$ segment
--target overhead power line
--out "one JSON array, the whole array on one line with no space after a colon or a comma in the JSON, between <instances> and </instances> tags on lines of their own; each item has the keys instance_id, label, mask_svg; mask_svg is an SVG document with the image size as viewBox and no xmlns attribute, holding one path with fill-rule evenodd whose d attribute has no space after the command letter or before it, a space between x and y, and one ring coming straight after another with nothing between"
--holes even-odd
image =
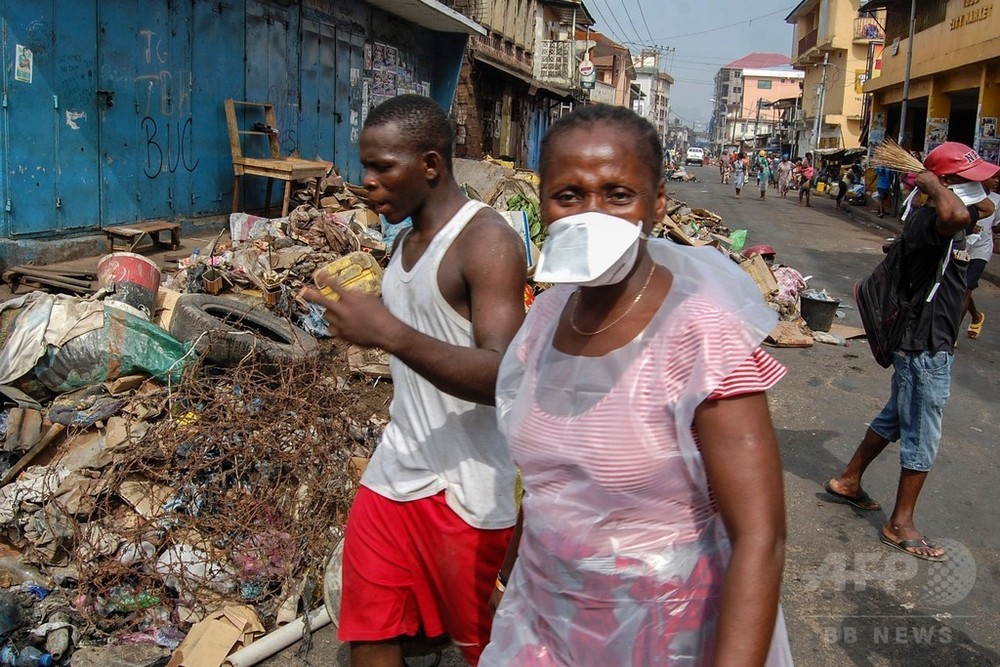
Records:
<instances>
[{"instance_id":1,"label":"overhead power line","mask_svg":"<svg viewBox=\"0 0 1000 667\"><path fill-rule=\"evenodd\" d=\"M789 12L797 6L797 4L783 9L771 12L763 15L721 26L700 31L683 33L657 38L653 41L660 42L685 37L699 35L726 29L737 26L751 23L754 21L769 17L777 14Z\"/></svg>"},{"instance_id":2,"label":"overhead power line","mask_svg":"<svg viewBox=\"0 0 1000 667\"><path fill-rule=\"evenodd\" d=\"M651 46L655 45L655 41L652 36L651 32L649 28L649 24L644 15L644 13L641 0L635 0L636 3L639 9L641 20L646 30L646 34L649 38Z\"/></svg>"},{"instance_id":3,"label":"overhead power line","mask_svg":"<svg viewBox=\"0 0 1000 667\"><path fill-rule=\"evenodd\" d=\"M618 34L612 33L613 38L620 43L625 44L627 35L621 25L618 21L615 13L611 11L610 7L607 3L607 0L604 0L605 5L605 9L607 9L619 31ZM611 26L603 16L595 0L593 6L597 12L603 24L607 26L610 33L611 29Z\"/></svg>"},{"instance_id":4,"label":"overhead power line","mask_svg":"<svg viewBox=\"0 0 1000 667\"><path fill-rule=\"evenodd\" d=\"M631 26L636 37L641 43L643 38L637 29L631 17L631 13L630 13L625 5L624 0L619 0L619 3L621 6L626 18Z\"/></svg>"}]
</instances>

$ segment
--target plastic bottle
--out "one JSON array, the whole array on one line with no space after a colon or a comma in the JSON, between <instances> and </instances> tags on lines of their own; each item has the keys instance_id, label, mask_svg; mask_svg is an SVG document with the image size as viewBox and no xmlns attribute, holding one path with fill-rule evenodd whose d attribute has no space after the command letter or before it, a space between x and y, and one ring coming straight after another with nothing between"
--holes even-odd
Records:
<instances>
[{"instance_id":1,"label":"plastic bottle","mask_svg":"<svg viewBox=\"0 0 1000 667\"><path fill-rule=\"evenodd\" d=\"M50 654L44 653L34 646L28 646L20 651L11 646L5 646L0 652L0 665L15 667L52 667L54 662Z\"/></svg>"}]
</instances>

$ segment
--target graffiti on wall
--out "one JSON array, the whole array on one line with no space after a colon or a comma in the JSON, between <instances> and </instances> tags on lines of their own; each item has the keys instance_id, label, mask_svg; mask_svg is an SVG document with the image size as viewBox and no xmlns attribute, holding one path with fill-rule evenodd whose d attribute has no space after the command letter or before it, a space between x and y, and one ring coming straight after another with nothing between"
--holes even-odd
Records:
<instances>
[{"instance_id":1,"label":"graffiti on wall","mask_svg":"<svg viewBox=\"0 0 1000 667\"><path fill-rule=\"evenodd\" d=\"M179 168L191 173L198 167L199 160L194 153L193 119L191 109L192 72L188 69L172 71L169 66L169 54L160 35L153 30L139 30L140 42L140 62L145 66L135 78L138 110L144 115L141 122L142 137L145 142L145 156L143 172L147 178L154 179L164 173L175 173Z\"/></svg>"}]
</instances>

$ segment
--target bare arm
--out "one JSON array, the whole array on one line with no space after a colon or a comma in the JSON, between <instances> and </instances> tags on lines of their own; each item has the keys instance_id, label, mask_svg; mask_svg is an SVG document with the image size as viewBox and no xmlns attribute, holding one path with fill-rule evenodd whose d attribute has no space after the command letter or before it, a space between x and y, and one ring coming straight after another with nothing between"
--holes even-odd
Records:
<instances>
[{"instance_id":1,"label":"bare arm","mask_svg":"<svg viewBox=\"0 0 1000 667\"><path fill-rule=\"evenodd\" d=\"M754 393L727 399L703 402L696 412L694 422L700 441L708 479L732 544L732 554L724 579L715 664L739 666L763 665L769 649L777 614L785 549L785 518L781 463L765 393Z\"/></svg>"},{"instance_id":2,"label":"bare arm","mask_svg":"<svg viewBox=\"0 0 1000 667\"><path fill-rule=\"evenodd\" d=\"M949 237L968 227L972 221L965 205L958 196L942 183L939 177L929 171L923 171L916 177L916 186L927 195L937 214L936 231L940 236Z\"/></svg>"},{"instance_id":3,"label":"bare arm","mask_svg":"<svg viewBox=\"0 0 1000 667\"><path fill-rule=\"evenodd\" d=\"M462 399L489 405L493 405L497 372L502 356L524 318L525 261L518 236L504 222L470 226L455 243L461 242L461 273L467 289L474 347L457 346L421 333L393 316L379 299L357 292L346 291L330 285L341 296L337 302L327 299L315 289L304 288L302 297L327 308L326 319L334 335L353 343L368 347L378 347L395 356L442 391Z\"/></svg>"}]
</instances>

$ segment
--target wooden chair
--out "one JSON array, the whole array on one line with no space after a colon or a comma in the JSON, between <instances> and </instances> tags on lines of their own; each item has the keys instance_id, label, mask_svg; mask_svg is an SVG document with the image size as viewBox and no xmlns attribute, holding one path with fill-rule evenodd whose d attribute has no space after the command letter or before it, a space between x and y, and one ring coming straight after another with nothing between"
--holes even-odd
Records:
<instances>
[{"instance_id":1,"label":"wooden chair","mask_svg":"<svg viewBox=\"0 0 1000 667\"><path fill-rule=\"evenodd\" d=\"M298 180L317 179L314 205L318 207L320 195L319 180L327 174L329 167L327 163L280 155L278 132L273 104L234 100L230 98L225 100L225 108L234 173L232 212L238 211L240 179L244 175L261 176L268 179L265 203L265 216L269 217L273 179L285 181L281 217L288 216L292 182ZM262 136L268 139L269 157L245 157L242 142L243 135ZM239 129L236 111L237 104L243 111L255 110L263 116L263 124L258 123L251 125L251 129Z\"/></svg>"}]
</instances>

